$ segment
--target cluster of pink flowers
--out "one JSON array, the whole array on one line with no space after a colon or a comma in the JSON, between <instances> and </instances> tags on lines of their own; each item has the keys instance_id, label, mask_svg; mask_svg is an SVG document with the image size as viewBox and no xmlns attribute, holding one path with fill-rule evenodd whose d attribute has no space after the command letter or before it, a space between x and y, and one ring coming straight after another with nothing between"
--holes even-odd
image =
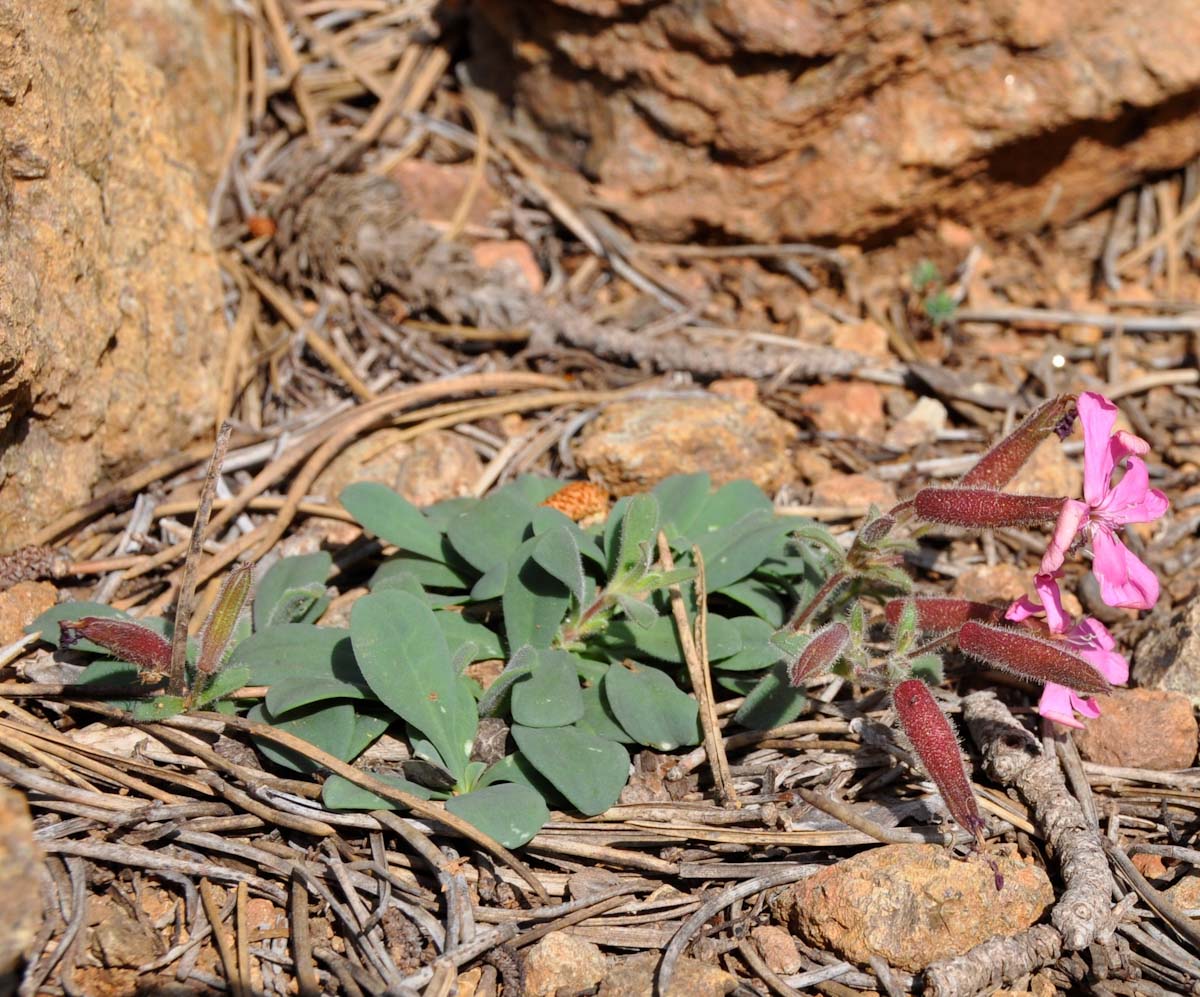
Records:
<instances>
[{"instance_id":1,"label":"cluster of pink flowers","mask_svg":"<svg viewBox=\"0 0 1200 997\"><path fill-rule=\"evenodd\" d=\"M1114 431L1118 407L1098 393L1081 393L1076 407L1084 436L1084 500L1065 499L1034 584L1040 602L1025 597L1011 604L1006 619L1019 623L1041 615L1050 634L1060 637L1113 685L1125 684L1129 675L1128 661L1114 650L1114 641L1102 623L1090 616L1072 624L1064 610L1058 583L1067 554L1086 543L1090 543L1093 569L1104 604L1119 608L1150 609L1159 596L1159 584L1154 572L1123 544L1117 532L1127 524L1152 522L1165 514L1169 502L1163 492L1149 487L1149 476L1142 456L1150 448L1145 440L1124 431ZM1099 716L1097 702L1055 682L1047 682L1038 705L1041 715L1068 726L1083 727L1074 714L1092 718ZM1114 474L1122 468L1124 473L1114 482Z\"/></svg>"}]
</instances>

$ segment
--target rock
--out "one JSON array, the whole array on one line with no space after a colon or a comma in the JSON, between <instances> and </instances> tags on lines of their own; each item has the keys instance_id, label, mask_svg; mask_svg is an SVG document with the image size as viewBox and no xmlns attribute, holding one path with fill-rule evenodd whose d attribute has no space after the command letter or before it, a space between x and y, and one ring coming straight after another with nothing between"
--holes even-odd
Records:
<instances>
[{"instance_id":1,"label":"rock","mask_svg":"<svg viewBox=\"0 0 1200 997\"><path fill-rule=\"evenodd\" d=\"M479 966L459 974L456 979L454 992L451 997L473 997L478 991L483 974L483 966Z\"/></svg>"},{"instance_id":2,"label":"rock","mask_svg":"<svg viewBox=\"0 0 1200 997\"><path fill-rule=\"evenodd\" d=\"M1200 600L1194 600L1177 608L1146 633L1137 642L1134 653L1132 674L1136 684L1143 687L1177 691L1195 699L1200 697Z\"/></svg>"},{"instance_id":3,"label":"rock","mask_svg":"<svg viewBox=\"0 0 1200 997\"><path fill-rule=\"evenodd\" d=\"M1082 494L1082 459L1067 457L1057 436L1052 434L1039 444L1030 458L1004 490L1020 494L1080 498Z\"/></svg>"},{"instance_id":4,"label":"rock","mask_svg":"<svg viewBox=\"0 0 1200 997\"><path fill-rule=\"evenodd\" d=\"M935 961L958 955L994 935L1014 935L1036 922L1055 898L1045 871L1010 854L990 853L1004 879L1003 891L997 895L993 871L977 855L963 861L936 845L889 845L868 851L824 869L778 895L772 904L776 918L818 948L830 948L847 960L864 966L876 954L897 968L916 973Z\"/></svg>"},{"instance_id":5,"label":"rock","mask_svg":"<svg viewBox=\"0 0 1200 997\"><path fill-rule=\"evenodd\" d=\"M1167 869L1161 856L1142 853L1137 853L1131 857L1132 863L1144 877L1152 882L1166 875Z\"/></svg>"},{"instance_id":6,"label":"rock","mask_svg":"<svg viewBox=\"0 0 1200 997\"><path fill-rule=\"evenodd\" d=\"M227 331L223 316L223 294L207 222L207 205L171 114L164 75L111 29L104 0L80 0L71 4L0 0L0 134L4 134L0 238L0 367L5 372L0 407L0 553L20 547L64 511L90 500L93 490L212 429ZM202 61L200 39L175 56Z\"/></svg>"},{"instance_id":7,"label":"rock","mask_svg":"<svg viewBox=\"0 0 1200 997\"><path fill-rule=\"evenodd\" d=\"M758 385L753 379L745 377L731 377L714 380L707 386L710 392L724 397L737 399L747 402L758 401Z\"/></svg>"},{"instance_id":8,"label":"rock","mask_svg":"<svg viewBox=\"0 0 1200 997\"><path fill-rule=\"evenodd\" d=\"M1008 603L1026 595L1031 581L1027 573L1007 561L1001 561L995 565L980 564L971 566L955 579L951 591L953 597L988 603Z\"/></svg>"},{"instance_id":9,"label":"rock","mask_svg":"<svg viewBox=\"0 0 1200 997\"><path fill-rule=\"evenodd\" d=\"M825 456L813 447L804 446L797 449L794 462L796 473L802 481L814 485L823 481L837 473L830 459Z\"/></svg>"},{"instance_id":10,"label":"rock","mask_svg":"<svg viewBox=\"0 0 1200 997\"><path fill-rule=\"evenodd\" d=\"M510 101L522 135L540 135L544 159L560 164L560 182L625 222L641 238L679 242L721 234L715 241L859 240L945 218L966 220L979 231L1027 232L1080 217L1133 186L1148 172L1179 168L1200 153L1200 66L1194 58L1194 39L1200 35L1200 8L1191 0L1138 0L1118 5L977 0L888 1L875 4L815 4L784 0L668 0L652 3L581 0L479 0L472 23L472 78ZM994 96L981 107L978 94Z\"/></svg>"},{"instance_id":11,"label":"rock","mask_svg":"<svg viewBox=\"0 0 1200 997\"><path fill-rule=\"evenodd\" d=\"M614 403L592 422L574 451L577 464L619 497L648 489L672 474L708 471L717 487L737 478L748 478L768 493L773 493L791 478L792 448L798 430L762 404L709 395L702 398L668 398Z\"/></svg>"},{"instance_id":12,"label":"rock","mask_svg":"<svg viewBox=\"0 0 1200 997\"><path fill-rule=\"evenodd\" d=\"M455 164L439 163L428 159L410 158L400 162L389 171L388 176L402 188L407 202L415 209L421 218L430 221L448 222L455 216L475 169L471 163ZM494 189L485 181L472 203L467 219L469 224L485 225L490 214L502 205Z\"/></svg>"},{"instance_id":13,"label":"rock","mask_svg":"<svg viewBox=\"0 0 1200 997\"><path fill-rule=\"evenodd\" d=\"M655 982L661 958L659 952L646 952L613 960L596 997L644 997L649 994L658 994ZM717 967L690 957L681 957L676 964L669 989L662 997L721 997L737 988L737 981L733 976Z\"/></svg>"},{"instance_id":14,"label":"rock","mask_svg":"<svg viewBox=\"0 0 1200 997\"><path fill-rule=\"evenodd\" d=\"M1101 712L1100 718L1086 721L1085 728L1071 732L1082 757L1097 764L1153 770L1173 770L1190 768L1197 754L1198 727L1189 698L1181 693L1155 689L1117 689L1113 694L1095 697Z\"/></svg>"},{"instance_id":15,"label":"rock","mask_svg":"<svg viewBox=\"0 0 1200 997\"><path fill-rule=\"evenodd\" d=\"M893 486L864 474L850 474L834 473L814 485L812 498L813 504L849 508L864 507L874 503L882 512L891 509L898 501L898 496Z\"/></svg>"},{"instance_id":16,"label":"rock","mask_svg":"<svg viewBox=\"0 0 1200 997\"><path fill-rule=\"evenodd\" d=\"M946 427L948 412L942 402L929 396L922 396L907 413L888 430L884 437L884 442L887 447L903 452L907 451L920 444L935 442L937 435Z\"/></svg>"},{"instance_id":17,"label":"rock","mask_svg":"<svg viewBox=\"0 0 1200 997\"><path fill-rule=\"evenodd\" d=\"M41 925L43 913L41 899L42 894L38 870L41 860L41 854L33 836L33 826L27 802L22 792L0 786L0 985L4 975L13 971L32 943Z\"/></svg>"},{"instance_id":18,"label":"rock","mask_svg":"<svg viewBox=\"0 0 1200 997\"><path fill-rule=\"evenodd\" d=\"M233 13L231 0L187 0L165 3L160 0L108 0L107 7L112 29L126 47L162 73L166 98L164 102L179 140L177 153L196 174L198 191L206 198L215 187L221 162L220 152L228 143L236 90Z\"/></svg>"},{"instance_id":19,"label":"rock","mask_svg":"<svg viewBox=\"0 0 1200 997\"><path fill-rule=\"evenodd\" d=\"M522 283L532 293L538 293L544 288L544 277L531 249L527 243L521 240L494 240L475 244L472 248L472 253L476 263L483 269L495 271L511 280Z\"/></svg>"},{"instance_id":20,"label":"rock","mask_svg":"<svg viewBox=\"0 0 1200 997\"><path fill-rule=\"evenodd\" d=\"M1165 891L1168 899L1182 910L1193 910L1200 909L1200 876L1193 869Z\"/></svg>"},{"instance_id":21,"label":"rock","mask_svg":"<svg viewBox=\"0 0 1200 997\"><path fill-rule=\"evenodd\" d=\"M762 925L751 930L751 936L758 948L759 952L767 966L778 975L791 975L799 972L803 963L794 939L786 930L774 925Z\"/></svg>"},{"instance_id":22,"label":"rock","mask_svg":"<svg viewBox=\"0 0 1200 997\"><path fill-rule=\"evenodd\" d=\"M815 429L822 432L877 441L882 439L884 428L884 395L876 385L864 382L836 382L807 388L798 398L799 404L807 410Z\"/></svg>"},{"instance_id":23,"label":"rock","mask_svg":"<svg viewBox=\"0 0 1200 997\"><path fill-rule=\"evenodd\" d=\"M604 976L607 966L607 961L597 945L562 931L556 931L546 935L529 950L524 960L524 997L553 997L561 989L567 992L586 990L596 985Z\"/></svg>"},{"instance_id":24,"label":"rock","mask_svg":"<svg viewBox=\"0 0 1200 997\"><path fill-rule=\"evenodd\" d=\"M54 585L46 582L23 581L0 593L0 648L23 637L26 628L37 616L57 604L57 590Z\"/></svg>"},{"instance_id":25,"label":"rock","mask_svg":"<svg viewBox=\"0 0 1200 997\"><path fill-rule=\"evenodd\" d=\"M120 903L110 897L93 895L88 902L88 923L91 928L90 945L106 967L136 968L151 961L162 953L156 942L155 934L132 913L126 904Z\"/></svg>"},{"instance_id":26,"label":"rock","mask_svg":"<svg viewBox=\"0 0 1200 997\"><path fill-rule=\"evenodd\" d=\"M385 428L356 441L340 453L318 476L313 486L313 492L324 496L327 501L335 502L345 486L358 481L375 481L388 485L415 505L424 506L449 498L468 495L484 470L482 463L470 441L455 433L439 429L408 440L401 429Z\"/></svg>"},{"instance_id":27,"label":"rock","mask_svg":"<svg viewBox=\"0 0 1200 997\"><path fill-rule=\"evenodd\" d=\"M869 320L864 322L837 326L832 336L830 345L836 348L852 351L877 360L885 361L890 359L887 331L877 323Z\"/></svg>"}]
</instances>

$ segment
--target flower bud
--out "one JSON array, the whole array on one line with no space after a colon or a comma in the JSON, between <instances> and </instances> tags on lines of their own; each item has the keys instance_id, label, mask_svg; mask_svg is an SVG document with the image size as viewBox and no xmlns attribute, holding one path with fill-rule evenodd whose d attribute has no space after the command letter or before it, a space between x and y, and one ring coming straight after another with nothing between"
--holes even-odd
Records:
<instances>
[{"instance_id":1,"label":"flower bud","mask_svg":"<svg viewBox=\"0 0 1200 997\"><path fill-rule=\"evenodd\" d=\"M196 665L197 671L206 676L219 671L221 663L249 594L252 578L252 564L242 564L233 570L226 578L206 623L202 637L200 653Z\"/></svg>"},{"instance_id":2,"label":"flower bud","mask_svg":"<svg viewBox=\"0 0 1200 997\"><path fill-rule=\"evenodd\" d=\"M958 644L961 650L989 664L1043 684L1052 683L1066 687L1082 695L1105 694L1111 692L1112 687L1106 678L1083 658L1061 643L1033 635L1015 628L987 625L972 621L963 625L958 635Z\"/></svg>"},{"instance_id":3,"label":"flower bud","mask_svg":"<svg viewBox=\"0 0 1200 997\"><path fill-rule=\"evenodd\" d=\"M958 741L949 722L923 681L914 678L902 682L893 690L893 702L901 726L929 775L937 787L952 817L965 831L978 837L985 827L967 777Z\"/></svg>"},{"instance_id":4,"label":"flower bud","mask_svg":"<svg viewBox=\"0 0 1200 997\"><path fill-rule=\"evenodd\" d=\"M144 670L162 672L169 671L171 656L171 645L164 637L150 629L132 621L105 617L85 617L78 620L60 622L60 645L68 649L82 640L87 640L104 648L118 659L135 665Z\"/></svg>"},{"instance_id":5,"label":"flower bud","mask_svg":"<svg viewBox=\"0 0 1200 997\"><path fill-rule=\"evenodd\" d=\"M832 622L816 632L789 669L790 684L794 687L800 687L807 679L830 669L845 650L850 640L851 634L849 627L843 622Z\"/></svg>"},{"instance_id":6,"label":"flower bud","mask_svg":"<svg viewBox=\"0 0 1200 997\"><path fill-rule=\"evenodd\" d=\"M931 633L947 632L956 629L969 620L988 622L999 622L1003 617L1003 608L963 599L918 596L912 599L917 613L917 626L922 632ZM895 599L886 603L885 612L889 624L894 627L899 623L905 603L911 600Z\"/></svg>"},{"instance_id":7,"label":"flower bud","mask_svg":"<svg viewBox=\"0 0 1200 997\"><path fill-rule=\"evenodd\" d=\"M1074 418L1076 397L1068 394L1051 399L1034 411L1006 437L990 449L980 460L958 483L964 487L979 487L999 490L1008 484L1026 462L1040 443L1053 432L1058 432L1061 437L1064 422L1068 433Z\"/></svg>"},{"instance_id":8,"label":"flower bud","mask_svg":"<svg viewBox=\"0 0 1200 997\"><path fill-rule=\"evenodd\" d=\"M928 521L969 528L1015 527L1054 522L1058 517L1065 499L1054 497L1014 495L983 488L932 488L924 488L915 495L914 505L917 515Z\"/></svg>"}]
</instances>

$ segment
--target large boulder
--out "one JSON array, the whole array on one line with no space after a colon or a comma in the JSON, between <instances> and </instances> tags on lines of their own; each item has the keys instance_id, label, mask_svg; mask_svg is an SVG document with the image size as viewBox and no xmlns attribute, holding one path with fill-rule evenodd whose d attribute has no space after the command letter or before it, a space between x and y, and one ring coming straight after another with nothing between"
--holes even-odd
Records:
<instances>
[{"instance_id":1,"label":"large boulder","mask_svg":"<svg viewBox=\"0 0 1200 997\"><path fill-rule=\"evenodd\" d=\"M716 232L745 241L868 240L941 216L1012 233L1078 217L1134 184L1146 172L1179 167L1200 154L1200 6L1193 0L1130 0L1120 3L1079 0L881 0L875 3L748 0L477 0L474 78L510 100L522 139L536 142L543 131L545 155L566 167L559 182L581 169L594 181L593 189L574 193L614 212L643 237L676 240Z\"/></svg>"},{"instance_id":2,"label":"large boulder","mask_svg":"<svg viewBox=\"0 0 1200 997\"><path fill-rule=\"evenodd\" d=\"M128 19L136 4L98 0L0 0L0 552L18 547L65 510L90 499L97 486L193 439L213 423L226 336L219 272L207 225L206 201L221 147L207 142L205 164L188 157L201 146L183 133L167 97L169 82L148 48L133 47L123 38L154 40ZM175 36L203 69L192 82L211 109L213 91L233 92L232 53L221 54L221 44L232 45L232 20L211 14L225 6L198 0L175 0L157 7L159 16L205 12L205 31Z\"/></svg>"}]
</instances>

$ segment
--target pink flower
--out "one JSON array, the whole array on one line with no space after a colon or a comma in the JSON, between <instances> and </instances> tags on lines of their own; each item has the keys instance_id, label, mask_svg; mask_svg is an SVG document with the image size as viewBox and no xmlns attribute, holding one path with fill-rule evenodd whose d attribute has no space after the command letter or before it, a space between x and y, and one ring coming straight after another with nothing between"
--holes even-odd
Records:
<instances>
[{"instance_id":1,"label":"pink flower","mask_svg":"<svg viewBox=\"0 0 1200 997\"><path fill-rule=\"evenodd\" d=\"M1044 614L1050 633L1065 635L1067 644L1115 686L1128 682L1129 666L1126 658L1114 650L1115 643L1105 627L1095 618L1086 618L1071 626L1063 608L1056 579L1059 573L1040 574L1035 577L1035 587L1042 603L1023 597L1009 607L1005 617L1012 622L1021 622L1033 616ZM1101 714L1095 699L1082 697L1067 687L1053 683L1046 683L1038 708L1041 715L1064 725L1079 728L1083 726L1075 717L1076 712L1092 720Z\"/></svg>"},{"instance_id":2,"label":"pink flower","mask_svg":"<svg viewBox=\"0 0 1200 997\"><path fill-rule=\"evenodd\" d=\"M1149 450L1147 442L1124 431L1112 432L1118 412L1114 404L1099 394L1088 392L1078 396L1078 413L1084 432L1084 501L1066 499L1041 565L1042 574L1051 574L1061 567L1067 552L1081 532L1092 542L1093 570L1098 580L1103 601L1113 607L1148 609L1156 602L1160 588L1155 573L1123 545L1116 532L1127 523L1150 522L1163 516L1169 503L1163 491L1148 488L1148 471L1139 456ZM1123 461L1125 466L1123 477L1113 486L1112 474Z\"/></svg>"}]
</instances>

